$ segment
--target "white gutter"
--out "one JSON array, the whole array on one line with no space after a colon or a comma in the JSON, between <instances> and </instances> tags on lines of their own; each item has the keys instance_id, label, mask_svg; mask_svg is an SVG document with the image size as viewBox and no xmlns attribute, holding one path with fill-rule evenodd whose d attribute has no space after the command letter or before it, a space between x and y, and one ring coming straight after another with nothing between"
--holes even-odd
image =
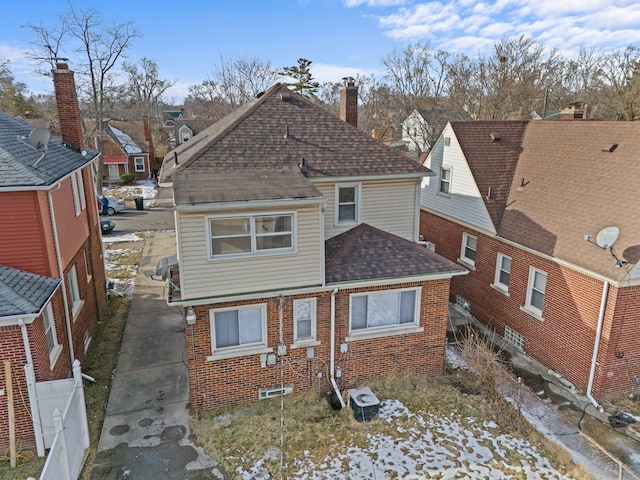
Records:
<instances>
[{"instance_id":1,"label":"white gutter","mask_svg":"<svg viewBox=\"0 0 640 480\"><path fill-rule=\"evenodd\" d=\"M419 178L435 176L435 172L431 171L419 172L399 174L362 175L344 176L314 177L308 178L308 179L312 184L319 183L355 182L357 181L378 180L389 180L402 179Z\"/></svg>"},{"instance_id":2,"label":"white gutter","mask_svg":"<svg viewBox=\"0 0 640 480\"><path fill-rule=\"evenodd\" d=\"M220 202L211 202L194 204L188 203L180 203L175 205L175 210L181 212L193 212L208 211L212 209L221 210L241 209L251 207L259 208L262 207L283 207L291 205L298 205L302 206L307 205L323 204L327 201L322 197L308 197L306 198L289 198L275 199L253 200L240 201Z\"/></svg>"},{"instance_id":3,"label":"white gutter","mask_svg":"<svg viewBox=\"0 0 640 480\"><path fill-rule=\"evenodd\" d=\"M592 390L597 362L597 359L602 331L603 326L609 287L609 282L605 281L603 285L603 289L598 320L598 322L594 344L593 354L591 364L590 372L586 396L597 409L602 413L604 410L602 406L596 401L592 395Z\"/></svg>"},{"instance_id":4,"label":"white gutter","mask_svg":"<svg viewBox=\"0 0 640 480\"><path fill-rule=\"evenodd\" d=\"M59 277L61 281L63 293L63 298L68 340L71 363L72 365L75 359L71 326L71 321L69 313L69 309L66 286L66 282L64 278L64 270L62 264L61 255L54 210L53 206L52 193L60 189L62 183L58 182L57 186L49 191L48 196L50 213L54 238L54 243L56 254L57 265L59 270Z\"/></svg>"},{"instance_id":5,"label":"white gutter","mask_svg":"<svg viewBox=\"0 0 640 480\"><path fill-rule=\"evenodd\" d=\"M335 380L334 374L335 370L335 300L335 296L338 291L338 287L331 291L331 302L330 335L330 381L343 409L346 406Z\"/></svg>"}]
</instances>

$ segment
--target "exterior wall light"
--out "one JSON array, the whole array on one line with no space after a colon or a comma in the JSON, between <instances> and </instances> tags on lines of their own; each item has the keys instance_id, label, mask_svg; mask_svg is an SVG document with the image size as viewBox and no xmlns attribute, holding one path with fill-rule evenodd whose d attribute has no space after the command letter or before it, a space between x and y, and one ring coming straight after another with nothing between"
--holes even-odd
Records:
<instances>
[{"instance_id":1,"label":"exterior wall light","mask_svg":"<svg viewBox=\"0 0 640 480\"><path fill-rule=\"evenodd\" d=\"M188 307L186 314L186 321L188 325L194 325L196 322L196 318L197 318L194 310L193 307Z\"/></svg>"}]
</instances>

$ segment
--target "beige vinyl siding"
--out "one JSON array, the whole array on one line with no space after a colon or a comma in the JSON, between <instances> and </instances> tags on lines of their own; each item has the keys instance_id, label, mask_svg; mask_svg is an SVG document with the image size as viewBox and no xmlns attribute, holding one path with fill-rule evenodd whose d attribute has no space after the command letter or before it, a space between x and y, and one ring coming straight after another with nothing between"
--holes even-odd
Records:
<instances>
[{"instance_id":1,"label":"beige vinyl siding","mask_svg":"<svg viewBox=\"0 0 640 480\"><path fill-rule=\"evenodd\" d=\"M422 183L421 205L427 208L444 214L493 233L496 231L463 152L450 125L448 125L427 158L425 166L436 172L434 176L425 178ZM441 167L449 168L451 172L450 195L445 195L439 193ZM444 137L450 137L450 146L444 146Z\"/></svg>"},{"instance_id":2,"label":"beige vinyl siding","mask_svg":"<svg viewBox=\"0 0 640 480\"><path fill-rule=\"evenodd\" d=\"M360 200L361 198L360 223L366 223L375 227L411 241L414 241L415 225L416 193L416 179L402 179L404 180L369 181L357 182L361 185ZM335 183L315 183L316 187L320 190L323 196L327 201L325 215L325 239L331 238L352 228L355 225L335 226ZM356 182L344 182L351 184Z\"/></svg>"},{"instance_id":3,"label":"beige vinyl siding","mask_svg":"<svg viewBox=\"0 0 640 480\"><path fill-rule=\"evenodd\" d=\"M320 223L321 213L318 205L297 209L296 242L297 249L296 253L251 256L209 260L208 255L208 242L206 216L221 212L193 213L180 212L177 217L181 240L179 244L179 254L181 261L181 294L183 300L247 293L285 288L292 288L322 284L323 251L320 239L321 234ZM237 211L225 211L224 214L254 214L280 212L290 212L295 209L271 209L267 210Z\"/></svg>"}]
</instances>

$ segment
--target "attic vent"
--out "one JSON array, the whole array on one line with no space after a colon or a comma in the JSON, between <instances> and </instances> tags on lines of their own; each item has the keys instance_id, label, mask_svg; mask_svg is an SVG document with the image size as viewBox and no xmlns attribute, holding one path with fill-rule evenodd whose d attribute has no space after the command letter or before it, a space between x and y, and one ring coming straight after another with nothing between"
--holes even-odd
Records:
<instances>
[{"instance_id":1,"label":"attic vent","mask_svg":"<svg viewBox=\"0 0 640 480\"><path fill-rule=\"evenodd\" d=\"M280 96L280 100L284 102L286 102L290 101L291 97L289 93L281 93Z\"/></svg>"},{"instance_id":2,"label":"attic vent","mask_svg":"<svg viewBox=\"0 0 640 480\"><path fill-rule=\"evenodd\" d=\"M293 392L293 384L286 384L282 387L278 386L279 387L273 387L261 388L258 390L259 396L259 400L263 400L283 395L289 394Z\"/></svg>"},{"instance_id":3,"label":"attic vent","mask_svg":"<svg viewBox=\"0 0 640 480\"><path fill-rule=\"evenodd\" d=\"M617 148L618 144L604 144L602 148L602 152L606 152L611 153Z\"/></svg>"},{"instance_id":4,"label":"attic vent","mask_svg":"<svg viewBox=\"0 0 640 480\"><path fill-rule=\"evenodd\" d=\"M501 140L501 135L498 133L490 133L490 137L492 142L496 142Z\"/></svg>"},{"instance_id":5,"label":"attic vent","mask_svg":"<svg viewBox=\"0 0 640 480\"><path fill-rule=\"evenodd\" d=\"M262 96L263 96L265 92L258 92L260 93L256 94L256 98L258 98L258 99Z\"/></svg>"},{"instance_id":6,"label":"attic vent","mask_svg":"<svg viewBox=\"0 0 640 480\"><path fill-rule=\"evenodd\" d=\"M449 137L444 137L444 145L446 146L450 146L451 140L451 138Z\"/></svg>"}]
</instances>

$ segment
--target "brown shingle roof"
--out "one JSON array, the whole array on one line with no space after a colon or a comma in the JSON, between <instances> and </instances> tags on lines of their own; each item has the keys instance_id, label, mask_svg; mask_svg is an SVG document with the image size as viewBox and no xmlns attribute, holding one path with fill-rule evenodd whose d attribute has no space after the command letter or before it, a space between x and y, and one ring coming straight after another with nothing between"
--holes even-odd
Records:
<instances>
[{"instance_id":1,"label":"brown shingle roof","mask_svg":"<svg viewBox=\"0 0 640 480\"><path fill-rule=\"evenodd\" d=\"M457 264L446 259L432 252L421 246L366 224L361 224L325 242L325 274L327 284L356 281L389 279L401 277L408 277L442 273L461 273L465 270Z\"/></svg>"},{"instance_id":2,"label":"brown shingle roof","mask_svg":"<svg viewBox=\"0 0 640 480\"><path fill-rule=\"evenodd\" d=\"M499 228L499 235L533 249L583 267L614 279L622 279L627 272L616 267L610 254L585 241L584 236L590 233L593 241L600 229L616 225L621 231L615 246L616 252L633 264L639 260L637 252L640 248L640 209L637 198L640 187L640 122L603 122L581 121L562 122L536 121L528 124L521 156L514 174L504 215ZM617 145L613 151L609 151L612 145Z\"/></svg>"},{"instance_id":3,"label":"brown shingle roof","mask_svg":"<svg viewBox=\"0 0 640 480\"><path fill-rule=\"evenodd\" d=\"M464 122L450 122L474 177L494 225L499 225L505 208L514 172L521 152L524 133L527 122L523 121L468 121Z\"/></svg>"},{"instance_id":4,"label":"brown shingle roof","mask_svg":"<svg viewBox=\"0 0 640 480\"><path fill-rule=\"evenodd\" d=\"M163 178L167 178L180 171L217 173L222 171L247 169L285 171L297 169L304 159L307 178L377 175L407 175L419 177L428 174L429 170L399 152L393 150L284 86L277 84L260 97L238 109L206 129L189 141L167 154L163 168ZM175 157L179 160L176 166Z\"/></svg>"}]
</instances>

